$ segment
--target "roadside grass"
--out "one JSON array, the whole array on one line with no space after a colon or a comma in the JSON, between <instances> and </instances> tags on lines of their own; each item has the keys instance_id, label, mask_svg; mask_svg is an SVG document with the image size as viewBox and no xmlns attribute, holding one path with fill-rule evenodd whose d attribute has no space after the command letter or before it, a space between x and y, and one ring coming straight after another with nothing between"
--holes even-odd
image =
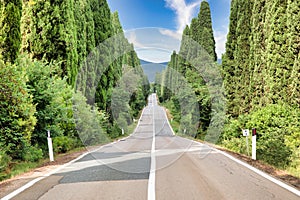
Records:
<instances>
[{"instance_id":1,"label":"roadside grass","mask_svg":"<svg viewBox=\"0 0 300 200\"><path fill-rule=\"evenodd\" d=\"M14 162L14 161L11 162L9 167L6 171L6 172L1 174L0 177L0 181L3 181L12 178L30 171L33 169L44 166L45 165L48 163L50 163L49 158L45 158L35 162L23 161ZM77 147L65 153L55 154L54 155L54 160L65 156L69 154L76 153L82 151L86 149L85 147Z\"/></svg>"},{"instance_id":2,"label":"roadside grass","mask_svg":"<svg viewBox=\"0 0 300 200\"><path fill-rule=\"evenodd\" d=\"M297 160L292 160L292 162L291 166L284 170L288 173L299 178L300 179L300 157L299 157L297 158L295 159ZM300 180L298 181L300 182Z\"/></svg>"},{"instance_id":3,"label":"roadside grass","mask_svg":"<svg viewBox=\"0 0 300 200\"><path fill-rule=\"evenodd\" d=\"M27 172L37 167L41 164L41 160L40 162L14 162L10 163L10 167L11 168L7 169L6 173L2 173L0 177L0 181L1 181L12 178L16 176Z\"/></svg>"},{"instance_id":4,"label":"roadside grass","mask_svg":"<svg viewBox=\"0 0 300 200\"><path fill-rule=\"evenodd\" d=\"M11 161L9 168L4 172L0 174L0 181L3 181L12 178L30 171L36 168L41 167L50 163L49 158L45 158L35 162L21 161L15 162ZM71 154L80 152L84 150L88 150L89 148L93 149L106 144L122 138L126 137L134 132L134 131L137 126L137 121L132 123L132 124L128 126L128 131L122 135L121 135L114 139L110 139L107 143L97 145L89 147L85 147L85 146L75 148L65 153L55 154L54 155L54 160L58 160L57 159L68 155ZM141 111L138 116L138 120L141 115L142 111Z\"/></svg>"}]
</instances>

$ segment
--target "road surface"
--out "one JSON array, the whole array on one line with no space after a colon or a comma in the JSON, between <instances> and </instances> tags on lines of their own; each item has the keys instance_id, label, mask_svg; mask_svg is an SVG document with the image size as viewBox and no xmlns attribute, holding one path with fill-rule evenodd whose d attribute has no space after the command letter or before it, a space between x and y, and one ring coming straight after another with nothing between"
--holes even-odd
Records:
<instances>
[{"instance_id":1,"label":"road surface","mask_svg":"<svg viewBox=\"0 0 300 200\"><path fill-rule=\"evenodd\" d=\"M53 200L102 199L106 200L115 199L141 200L146 199L150 200L157 199L176 200L188 199L202 200L200 199L217 200L226 199L230 200L259 199L266 200L270 199L287 200L299 200L300 197L270 181L238 163L228 158L218 151L207 146L181 137L174 136L166 117L165 110L157 104L156 96L153 94L149 96L148 105L144 110L134 134L127 138L104 146L98 150L87 155L56 173L43 179L11 199L21 200Z\"/></svg>"}]
</instances>

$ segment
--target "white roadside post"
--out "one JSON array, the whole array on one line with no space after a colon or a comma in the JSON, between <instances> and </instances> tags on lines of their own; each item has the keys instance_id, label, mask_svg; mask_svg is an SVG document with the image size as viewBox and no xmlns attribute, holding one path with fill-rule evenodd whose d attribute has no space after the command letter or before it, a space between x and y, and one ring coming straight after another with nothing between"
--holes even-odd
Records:
<instances>
[{"instance_id":1,"label":"white roadside post","mask_svg":"<svg viewBox=\"0 0 300 200\"><path fill-rule=\"evenodd\" d=\"M48 142L49 156L50 161L53 162L54 160L53 149L52 140L50 136L50 130L47 130L48 135L47 140Z\"/></svg>"},{"instance_id":2,"label":"white roadside post","mask_svg":"<svg viewBox=\"0 0 300 200\"><path fill-rule=\"evenodd\" d=\"M254 127L252 130L252 159L255 160L256 160L256 130Z\"/></svg>"},{"instance_id":3,"label":"white roadside post","mask_svg":"<svg viewBox=\"0 0 300 200\"><path fill-rule=\"evenodd\" d=\"M244 129L243 131L242 129L243 135L244 136L246 137L246 144L247 150L247 154L249 157L249 146L248 139L249 133L249 129Z\"/></svg>"},{"instance_id":4,"label":"white roadside post","mask_svg":"<svg viewBox=\"0 0 300 200\"><path fill-rule=\"evenodd\" d=\"M122 127L121 131L122 129L122 135L124 135L124 129Z\"/></svg>"}]
</instances>

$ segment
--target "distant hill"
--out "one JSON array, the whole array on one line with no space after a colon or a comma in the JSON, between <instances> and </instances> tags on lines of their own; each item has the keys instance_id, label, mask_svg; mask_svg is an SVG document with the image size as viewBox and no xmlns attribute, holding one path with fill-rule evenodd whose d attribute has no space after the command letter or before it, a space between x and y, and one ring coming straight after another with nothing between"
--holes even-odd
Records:
<instances>
[{"instance_id":1,"label":"distant hill","mask_svg":"<svg viewBox=\"0 0 300 200\"><path fill-rule=\"evenodd\" d=\"M155 76L157 72L162 72L165 68L166 70L166 67L168 63L169 62L159 63L154 63L143 60L140 60L140 62L145 74L146 74L150 83L154 82L155 80Z\"/></svg>"},{"instance_id":2,"label":"distant hill","mask_svg":"<svg viewBox=\"0 0 300 200\"><path fill-rule=\"evenodd\" d=\"M150 83L155 81L155 76L157 72L161 72L165 69L167 68L168 62L160 63L154 63L150 62L140 59L140 62L145 74L146 74ZM218 59L217 62L217 63L221 64L222 63L222 59Z\"/></svg>"}]
</instances>

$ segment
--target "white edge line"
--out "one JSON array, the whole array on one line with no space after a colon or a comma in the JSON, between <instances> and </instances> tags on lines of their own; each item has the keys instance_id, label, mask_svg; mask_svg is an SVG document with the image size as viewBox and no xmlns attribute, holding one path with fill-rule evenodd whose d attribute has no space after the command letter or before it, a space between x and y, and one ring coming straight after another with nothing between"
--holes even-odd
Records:
<instances>
[{"instance_id":1,"label":"white edge line","mask_svg":"<svg viewBox=\"0 0 300 200\"><path fill-rule=\"evenodd\" d=\"M99 150L107 145L110 145L116 142L112 142L112 143L107 144L96 149L92 151L89 151L83 154L67 163L53 170L46 174L31 181L14 191L2 198L1 200L8 200L14 197L22 192L32 186L36 183L47 177L48 177L66 167L80 159L87 155L87 154L92 153Z\"/></svg>"},{"instance_id":2,"label":"white edge line","mask_svg":"<svg viewBox=\"0 0 300 200\"><path fill-rule=\"evenodd\" d=\"M173 136L175 136L175 133L172 127L169 122L166 112L166 109L162 109L164 110L164 114L167 122L172 132Z\"/></svg>"},{"instance_id":3,"label":"white edge line","mask_svg":"<svg viewBox=\"0 0 300 200\"><path fill-rule=\"evenodd\" d=\"M207 145L210 148L216 151L230 159L243 166L254 172L272 182L289 191L297 195L298 196L300 196L300 191L293 187L288 185L285 183L277 179L276 179L262 171L240 160L224 152L213 147ZM199 144L206 145L197 141L191 140ZM184 139L186 139L185 137Z\"/></svg>"},{"instance_id":4,"label":"white edge line","mask_svg":"<svg viewBox=\"0 0 300 200\"><path fill-rule=\"evenodd\" d=\"M172 132L172 133L174 137L175 133L169 122L166 112L165 108L164 110L164 113L168 124Z\"/></svg>"},{"instance_id":5,"label":"white edge line","mask_svg":"<svg viewBox=\"0 0 300 200\"><path fill-rule=\"evenodd\" d=\"M32 186L36 183L47 177L48 177L59 171L75 162L87 155L94 152L98 151L106 146L114 144L120 141L121 140L117 140L117 141L112 142L99 147L100 148L94 149L96 150L89 151L83 154L67 163L64 164L44 175L33 180L29 182L17 189L5 196L0 199L2 200L8 200L14 197ZM136 130L139 125L140 119L139 120L137 126L133 132L133 133L128 136L124 138L122 138L122 140L126 139L133 135L136 131ZM140 118L141 118L143 114L146 107L144 107Z\"/></svg>"}]
</instances>

